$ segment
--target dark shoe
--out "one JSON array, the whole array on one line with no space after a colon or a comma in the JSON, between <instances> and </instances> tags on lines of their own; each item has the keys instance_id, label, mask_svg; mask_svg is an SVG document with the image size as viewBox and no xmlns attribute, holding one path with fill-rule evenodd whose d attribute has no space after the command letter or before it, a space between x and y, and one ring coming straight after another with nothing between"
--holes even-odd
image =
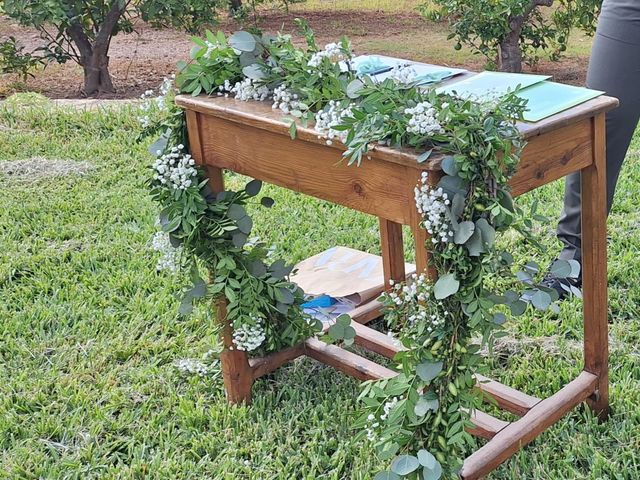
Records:
<instances>
[{"instance_id":1,"label":"dark shoe","mask_svg":"<svg viewBox=\"0 0 640 480\"><path fill-rule=\"evenodd\" d=\"M555 290L558 294L558 300L564 300L572 295L578 296L581 299L581 278L574 279L572 278L560 278L554 277L551 273L547 273L541 282L541 286L547 288Z\"/></svg>"}]
</instances>

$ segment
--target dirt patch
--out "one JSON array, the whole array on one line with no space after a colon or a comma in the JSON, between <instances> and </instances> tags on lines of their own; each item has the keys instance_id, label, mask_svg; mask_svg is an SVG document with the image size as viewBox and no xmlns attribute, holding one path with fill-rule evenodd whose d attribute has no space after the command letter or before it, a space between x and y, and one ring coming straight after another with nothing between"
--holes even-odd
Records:
<instances>
[{"instance_id":1,"label":"dirt patch","mask_svg":"<svg viewBox=\"0 0 640 480\"><path fill-rule=\"evenodd\" d=\"M41 157L34 157L27 159L0 162L0 174L12 180L22 182L36 182L45 179L64 176L81 176L86 174L94 168L89 162L68 160L53 159L49 159Z\"/></svg>"},{"instance_id":2,"label":"dirt patch","mask_svg":"<svg viewBox=\"0 0 640 480\"><path fill-rule=\"evenodd\" d=\"M289 33L295 31L294 19L300 17L305 18L315 31L320 44L334 41L344 35L350 38L356 53L382 53L422 61L481 70L484 66L484 60L465 51L456 52L446 37L448 32L446 24L426 21L415 13L404 13L336 11L300 11L288 14L280 11L267 11L257 23L264 31L280 31ZM164 78L175 72L175 65L178 60L187 58L191 44L189 34L171 29L158 30L138 21L135 33L118 35L113 39L110 51L110 66L117 92L100 98L135 98L148 89L155 89ZM63 65L52 64L23 83L14 76L8 75L0 79L0 96L6 96L18 90L29 90L39 92L51 98L80 98L83 78L81 67L70 62ZM576 84L584 83L587 62L586 58L568 58L558 63L543 61L536 67L535 72L552 74L557 81ZM37 30L21 27L8 19L0 17L0 36L14 35L27 49L33 49L42 44ZM218 28L230 33L239 27L234 21L224 19Z\"/></svg>"}]
</instances>

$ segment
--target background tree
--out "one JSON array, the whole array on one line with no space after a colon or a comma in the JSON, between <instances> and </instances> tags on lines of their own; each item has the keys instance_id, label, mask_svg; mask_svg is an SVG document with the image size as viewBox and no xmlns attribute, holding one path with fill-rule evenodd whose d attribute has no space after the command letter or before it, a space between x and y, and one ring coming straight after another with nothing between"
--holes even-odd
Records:
<instances>
[{"instance_id":1,"label":"background tree","mask_svg":"<svg viewBox=\"0 0 640 480\"><path fill-rule=\"evenodd\" d=\"M501 70L511 72L521 72L523 62L534 63L538 60L541 49L549 51L551 58L555 59L565 50L571 29L577 27L589 33L593 33L602 0L433 0L423 6L423 12L430 16L436 15L448 17L453 27L453 33L448 37L457 39L456 50L464 44L470 46L475 53L483 54ZM434 11L433 4L439 9Z\"/></svg>"},{"instance_id":2,"label":"background tree","mask_svg":"<svg viewBox=\"0 0 640 480\"><path fill-rule=\"evenodd\" d=\"M109 49L112 37L121 32L130 32L134 30L133 19L138 16L156 26L171 26L181 28L194 32L204 25L215 23L216 17L216 7L227 7L227 0L24 0L4 0L4 9L7 14L24 25L35 27L46 42L40 49L48 60L54 60L62 63L71 59L84 68L84 86L83 91L87 96L103 92L113 92L114 88L109 69Z\"/></svg>"}]
</instances>

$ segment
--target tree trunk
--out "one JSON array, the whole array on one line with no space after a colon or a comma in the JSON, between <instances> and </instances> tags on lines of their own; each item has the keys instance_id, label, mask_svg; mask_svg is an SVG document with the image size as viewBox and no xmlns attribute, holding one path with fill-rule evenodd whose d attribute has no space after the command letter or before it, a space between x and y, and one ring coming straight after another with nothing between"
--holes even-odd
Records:
<instances>
[{"instance_id":1,"label":"tree trunk","mask_svg":"<svg viewBox=\"0 0 640 480\"><path fill-rule=\"evenodd\" d=\"M85 62L83 66L84 72L84 84L83 93L88 96L104 93L113 93L115 90L108 68L109 57L106 55L100 55L95 52Z\"/></svg>"},{"instance_id":2,"label":"tree trunk","mask_svg":"<svg viewBox=\"0 0 640 480\"><path fill-rule=\"evenodd\" d=\"M522 67L523 55L520 42L520 37L522 33L523 27L528 20L531 14L537 7L544 6L552 6L555 0L531 0L522 14L509 17L508 22L510 30L500 42L500 70L505 72L518 73L522 72Z\"/></svg>"},{"instance_id":3,"label":"tree trunk","mask_svg":"<svg viewBox=\"0 0 640 480\"><path fill-rule=\"evenodd\" d=\"M118 23L130 1L112 0L111 6L104 19L92 43L84 29L85 27L79 22L78 17L72 9L68 14L71 21L65 31L75 44L79 52L79 64L84 68L84 84L83 93L88 96L104 93L113 93L115 89L108 68L109 59L108 54L111 38Z\"/></svg>"},{"instance_id":4,"label":"tree trunk","mask_svg":"<svg viewBox=\"0 0 640 480\"><path fill-rule=\"evenodd\" d=\"M500 43L500 70L504 72L519 73L522 71L522 61L523 57L520 42L520 38L521 28L519 28L515 31L513 30L506 35L504 39Z\"/></svg>"}]
</instances>

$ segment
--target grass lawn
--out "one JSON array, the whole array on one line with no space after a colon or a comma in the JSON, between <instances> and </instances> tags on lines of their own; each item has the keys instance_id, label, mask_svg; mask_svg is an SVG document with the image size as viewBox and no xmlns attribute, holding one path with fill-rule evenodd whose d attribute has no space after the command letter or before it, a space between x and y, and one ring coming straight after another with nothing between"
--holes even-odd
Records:
<instances>
[{"instance_id":1,"label":"grass lawn","mask_svg":"<svg viewBox=\"0 0 640 480\"><path fill-rule=\"evenodd\" d=\"M149 160L145 145L136 144L137 124L133 110L91 111L67 110L45 106L0 108L0 394L0 478L85 479L89 478L248 479L370 479L381 466L369 444L355 440L351 422L356 406L357 382L311 360L299 360L256 383L253 407L230 407L224 402L221 380L215 373L202 377L182 375L173 364L180 359L199 358L217 343L211 313L203 308L187 321L176 318L180 280L157 272L149 244L157 212L144 187ZM640 475L640 301L640 214L637 209L640 180L640 139L633 142L610 221L610 282L612 419L600 426L584 407L573 412L493 474L492 479L637 479ZM484 367L485 373L533 395L549 396L579 372L581 363L580 301L565 302L559 316L526 317L507 325L508 336L498 344L496 358ZM271 212L256 216L256 232L294 262L337 243L378 252L376 219L276 188L268 187L277 204ZM521 199L525 205L537 198L551 218L558 215L562 185L558 183ZM548 262L556 247L551 224L540 230L550 250L538 260ZM230 185L239 185L242 178L229 176Z\"/></svg>"}]
</instances>

